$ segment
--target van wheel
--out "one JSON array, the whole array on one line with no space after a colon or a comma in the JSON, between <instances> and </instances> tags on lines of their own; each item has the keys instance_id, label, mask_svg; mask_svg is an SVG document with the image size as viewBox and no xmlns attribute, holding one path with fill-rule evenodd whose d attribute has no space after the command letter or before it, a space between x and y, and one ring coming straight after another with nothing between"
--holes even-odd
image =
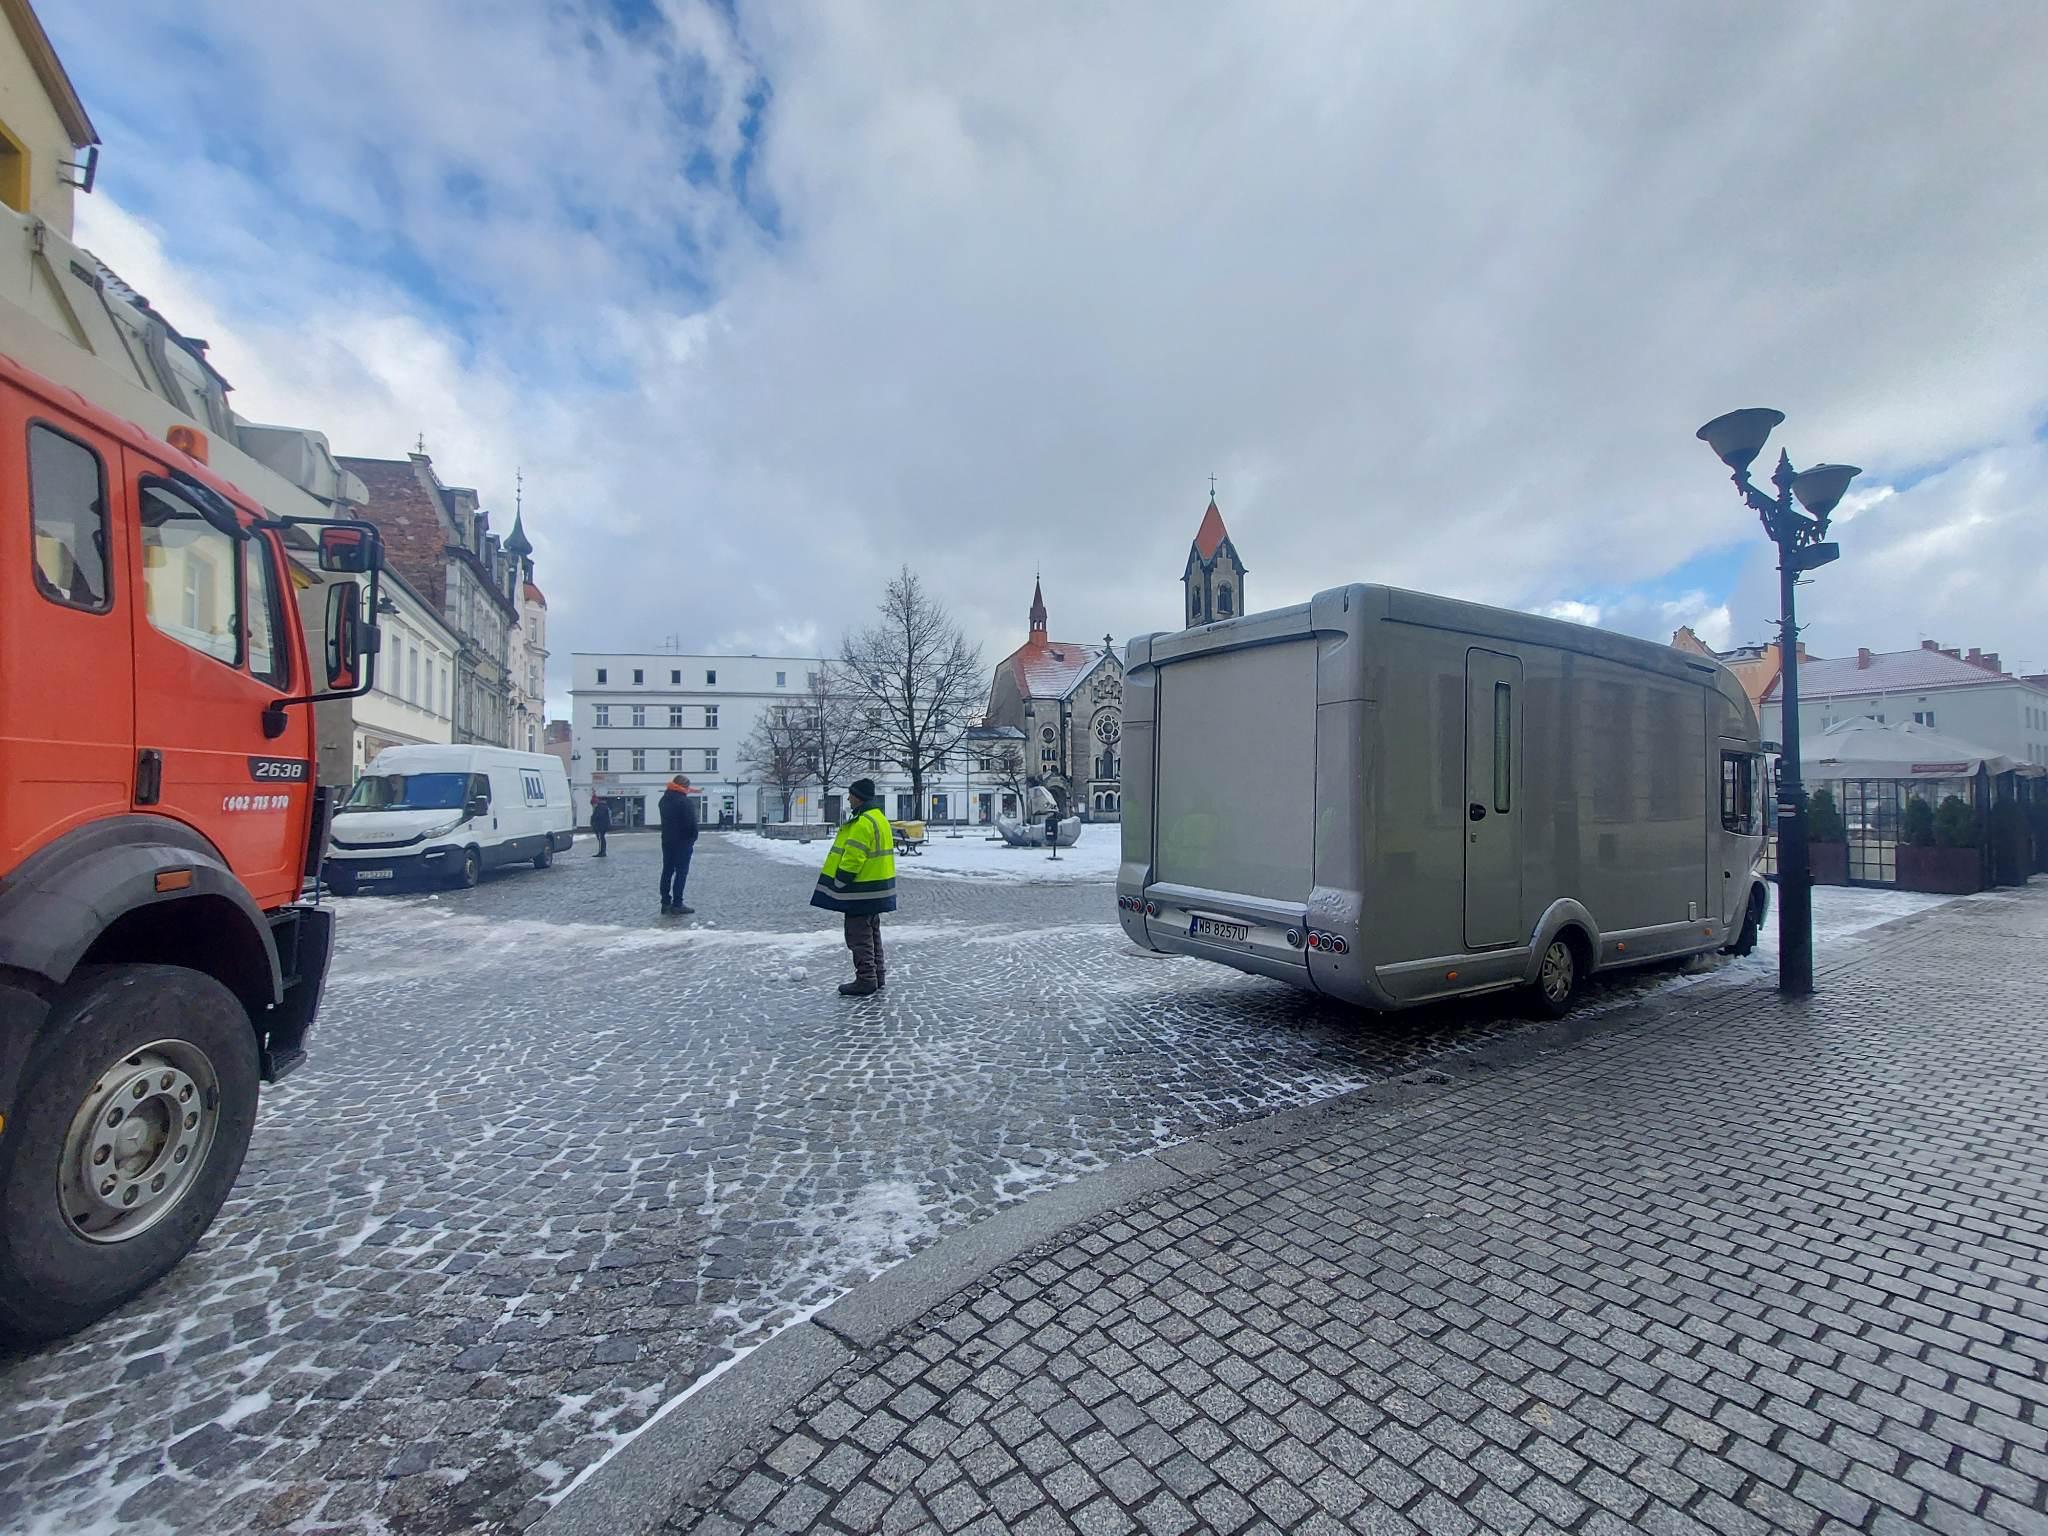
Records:
<instances>
[{"instance_id":1,"label":"van wheel","mask_svg":"<svg viewBox=\"0 0 2048 1536\"><path fill-rule=\"evenodd\" d=\"M551 837L544 843L540 852L536 854L533 860L534 867L538 870L549 869L554 861L554 852Z\"/></svg>"},{"instance_id":2,"label":"van wheel","mask_svg":"<svg viewBox=\"0 0 2048 1536\"><path fill-rule=\"evenodd\" d=\"M1540 1011L1553 1018L1562 1017L1570 1010L1579 989L1581 967L1578 948L1567 936L1561 934L1552 939L1544 953L1538 976L1532 990L1535 1002Z\"/></svg>"},{"instance_id":3,"label":"van wheel","mask_svg":"<svg viewBox=\"0 0 2048 1536\"><path fill-rule=\"evenodd\" d=\"M243 1163L256 1113L259 1071L255 1035L244 1007L219 980L179 966L127 964L83 968L64 987L27 1071L0 1149L0 1332L38 1341L76 1332L156 1282L190 1251L218 1213Z\"/></svg>"},{"instance_id":4,"label":"van wheel","mask_svg":"<svg viewBox=\"0 0 2048 1536\"><path fill-rule=\"evenodd\" d=\"M1757 944L1762 920L1764 900L1760 892L1753 891L1747 907L1744 921L1736 942L1727 948L1725 952L1737 956L1747 956L1753 952Z\"/></svg>"},{"instance_id":5,"label":"van wheel","mask_svg":"<svg viewBox=\"0 0 2048 1536\"><path fill-rule=\"evenodd\" d=\"M333 894L343 897L351 897L357 894L358 883L353 871L328 871L325 875L326 883Z\"/></svg>"},{"instance_id":6,"label":"van wheel","mask_svg":"<svg viewBox=\"0 0 2048 1536\"><path fill-rule=\"evenodd\" d=\"M475 888L480 882L482 871L482 864L480 852L476 847L470 847L465 852L457 877L457 883L461 888L468 889Z\"/></svg>"}]
</instances>

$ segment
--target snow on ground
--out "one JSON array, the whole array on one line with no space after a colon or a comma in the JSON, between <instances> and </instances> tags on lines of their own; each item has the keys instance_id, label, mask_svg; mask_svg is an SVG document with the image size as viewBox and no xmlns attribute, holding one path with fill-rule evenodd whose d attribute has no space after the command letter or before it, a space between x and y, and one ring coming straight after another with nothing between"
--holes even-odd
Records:
<instances>
[{"instance_id":1,"label":"snow on ground","mask_svg":"<svg viewBox=\"0 0 2048 1536\"><path fill-rule=\"evenodd\" d=\"M1032 885L1114 881L1121 859L1121 829L1116 824L1086 824L1075 846L1060 850L1056 861L1046 849L1014 848L978 829L961 829L958 838L948 835L952 829L932 829L922 853L898 858L898 874ZM818 869L830 844L823 837L810 842L742 835L733 839L738 845L782 862Z\"/></svg>"}]
</instances>

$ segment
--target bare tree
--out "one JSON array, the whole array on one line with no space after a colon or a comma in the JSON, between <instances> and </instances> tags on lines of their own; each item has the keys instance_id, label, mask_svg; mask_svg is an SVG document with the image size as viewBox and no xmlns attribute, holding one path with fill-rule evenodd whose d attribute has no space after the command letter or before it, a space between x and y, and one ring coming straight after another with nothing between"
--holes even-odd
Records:
<instances>
[{"instance_id":1,"label":"bare tree","mask_svg":"<svg viewBox=\"0 0 2048 1536\"><path fill-rule=\"evenodd\" d=\"M821 796L829 794L832 785L850 781L870 749L862 710L836 663L828 663L809 676L803 708L803 744L810 773L819 783Z\"/></svg>"},{"instance_id":2,"label":"bare tree","mask_svg":"<svg viewBox=\"0 0 2048 1536\"><path fill-rule=\"evenodd\" d=\"M1000 789L1014 796L1019 818L1027 814L1027 791L1033 782L1023 750L1014 741L1001 744L989 754L992 776Z\"/></svg>"},{"instance_id":3,"label":"bare tree","mask_svg":"<svg viewBox=\"0 0 2048 1536\"><path fill-rule=\"evenodd\" d=\"M753 778L774 786L781 796L783 821L790 821L795 792L811 778L810 758L805 741L805 729L801 711L785 706L764 710L740 748L741 764Z\"/></svg>"},{"instance_id":4,"label":"bare tree","mask_svg":"<svg viewBox=\"0 0 2048 1536\"><path fill-rule=\"evenodd\" d=\"M926 594L918 577L905 565L889 584L878 624L845 638L841 670L848 697L864 719L868 745L911 775L914 815L923 817L925 805L925 778L958 746L967 727L979 716L986 691L978 647L969 646L942 604Z\"/></svg>"}]
</instances>

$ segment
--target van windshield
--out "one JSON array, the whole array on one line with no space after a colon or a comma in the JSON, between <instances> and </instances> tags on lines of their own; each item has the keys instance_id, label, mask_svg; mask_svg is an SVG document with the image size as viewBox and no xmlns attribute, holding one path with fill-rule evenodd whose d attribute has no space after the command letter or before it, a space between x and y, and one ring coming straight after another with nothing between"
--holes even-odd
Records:
<instances>
[{"instance_id":1,"label":"van windshield","mask_svg":"<svg viewBox=\"0 0 2048 1536\"><path fill-rule=\"evenodd\" d=\"M357 781L342 809L348 811L402 811L432 809L461 809L465 802L464 792L469 775L458 772L367 775Z\"/></svg>"}]
</instances>

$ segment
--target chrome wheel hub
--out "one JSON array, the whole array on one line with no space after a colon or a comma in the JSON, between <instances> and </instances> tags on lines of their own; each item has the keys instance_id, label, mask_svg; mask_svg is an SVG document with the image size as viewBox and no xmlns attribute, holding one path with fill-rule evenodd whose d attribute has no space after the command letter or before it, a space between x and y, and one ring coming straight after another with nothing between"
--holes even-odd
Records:
<instances>
[{"instance_id":1,"label":"chrome wheel hub","mask_svg":"<svg viewBox=\"0 0 2048 1536\"><path fill-rule=\"evenodd\" d=\"M1554 1003L1561 1002L1569 995L1574 980L1574 962L1570 947L1562 941L1554 941L1546 950L1540 973L1540 985L1546 997Z\"/></svg>"},{"instance_id":2,"label":"chrome wheel hub","mask_svg":"<svg viewBox=\"0 0 2048 1536\"><path fill-rule=\"evenodd\" d=\"M158 1041L120 1059L99 1074L72 1118L59 1165L59 1201L66 1222L77 1235L94 1242L121 1242L142 1233L174 1209L205 1162L219 1122L220 1094L216 1073L205 1053L187 1041Z\"/></svg>"}]
</instances>

